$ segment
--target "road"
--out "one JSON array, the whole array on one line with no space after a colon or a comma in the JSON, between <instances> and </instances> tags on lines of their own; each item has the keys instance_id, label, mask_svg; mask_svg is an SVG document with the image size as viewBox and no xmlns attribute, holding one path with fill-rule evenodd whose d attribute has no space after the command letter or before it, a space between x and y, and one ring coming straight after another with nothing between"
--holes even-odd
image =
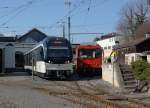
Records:
<instances>
[{"instance_id":1,"label":"road","mask_svg":"<svg viewBox=\"0 0 150 108\"><path fill-rule=\"evenodd\" d=\"M89 108L94 107L102 108L106 107L111 108L115 108L113 103L104 100L96 96L100 96L104 98L108 97L108 95L116 93L118 94L121 93L121 89L116 89L114 88L106 82L102 81L99 77L87 78L82 78L76 75L70 79L65 81L58 80L54 79L53 80L47 79L43 79L36 76L34 80L32 80L32 77L26 73L21 72L19 73L15 73L7 75L4 75L0 77L0 108L81 108L85 107Z\"/></svg>"}]
</instances>

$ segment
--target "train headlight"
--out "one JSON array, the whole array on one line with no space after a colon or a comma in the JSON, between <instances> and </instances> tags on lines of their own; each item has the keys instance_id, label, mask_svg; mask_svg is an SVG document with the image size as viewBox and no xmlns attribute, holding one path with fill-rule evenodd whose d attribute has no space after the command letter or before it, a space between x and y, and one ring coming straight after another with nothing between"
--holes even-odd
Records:
<instances>
[{"instance_id":1,"label":"train headlight","mask_svg":"<svg viewBox=\"0 0 150 108\"><path fill-rule=\"evenodd\" d=\"M68 61L64 62L67 64L70 63L69 59Z\"/></svg>"}]
</instances>

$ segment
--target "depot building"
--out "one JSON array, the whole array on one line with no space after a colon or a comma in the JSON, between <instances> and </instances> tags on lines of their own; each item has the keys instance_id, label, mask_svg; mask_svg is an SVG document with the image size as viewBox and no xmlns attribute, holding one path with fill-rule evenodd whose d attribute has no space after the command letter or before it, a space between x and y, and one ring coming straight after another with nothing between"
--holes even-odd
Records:
<instances>
[{"instance_id":1,"label":"depot building","mask_svg":"<svg viewBox=\"0 0 150 108\"><path fill-rule=\"evenodd\" d=\"M34 45L41 41L46 37L48 36L37 29L35 29L35 28L31 30L23 35L18 37L19 36L13 37L6 37L4 36L0 37L0 72L8 72L13 71L17 69L23 69L24 67L24 54L25 52L30 50Z\"/></svg>"}]
</instances>

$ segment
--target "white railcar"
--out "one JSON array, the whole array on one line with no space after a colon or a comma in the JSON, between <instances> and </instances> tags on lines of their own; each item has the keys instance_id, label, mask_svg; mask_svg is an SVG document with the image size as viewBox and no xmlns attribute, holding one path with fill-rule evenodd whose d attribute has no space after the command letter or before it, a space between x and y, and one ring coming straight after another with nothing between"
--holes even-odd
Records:
<instances>
[{"instance_id":1,"label":"white railcar","mask_svg":"<svg viewBox=\"0 0 150 108\"><path fill-rule=\"evenodd\" d=\"M32 49L26 53L25 54L25 69L32 70L32 64L35 66L35 74L39 75L43 77L48 77L65 78L70 76L73 74L73 70L72 57L73 56L72 51L71 45L69 41L67 39L59 37L48 37L38 44ZM33 63L32 62L32 60L35 62Z\"/></svg>"}]
</instances>

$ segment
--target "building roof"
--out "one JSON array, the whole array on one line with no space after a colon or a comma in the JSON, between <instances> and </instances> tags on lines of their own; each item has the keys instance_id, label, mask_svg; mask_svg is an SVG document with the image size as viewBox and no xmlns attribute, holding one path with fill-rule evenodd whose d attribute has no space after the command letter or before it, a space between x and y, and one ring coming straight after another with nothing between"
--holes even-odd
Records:
<instances>
[{"instance_id":1,"label":"building roof","mask_svg":"<svg viewBox=\"0 0 150 108\"><path fill-rule=\"evenodd\" d=\"M108 33L110 34L102 35L100 38L100 40L108 39L114 37L115 37L119 34L115 33Z\"/></svg>"},{"instance_id":2,"label":"building roof","mask_svg":"<svg viewBox=\"0 0 150 108\"><path fill-rule=\"evenodd\" d=\"M139 38L131 42L125 43L127 44L118 45L114 46L114 49L118 49L130 47L136 46L140 44L146 42L144 41L150 40L150 37L146 38Z\"/></svg>"},{"instance_id":3,"label":"building roof","mask_svg":"<svg viewBox=\"0 0 150 108\"><path fill-rule=\"evenodd\" d=\"M85 42L80 45L96 45L98 43L94 42Z\"/></svg>"},{"instance_id":4,"label":"building roof","mask_svg":"<svg viewBox=\"0 0 150 108\"><path fill-rule=\"evenodd\" d=\"M14 37L0 37L0 42L16 42L16 38Z\"/></svg>"},{"instance_id":5,"label":"building roof","mask_svg":"<svg viewBox=\"0 0 150 108\"><path fill-rule=\"evenodd\" d=\"M22 41L28 38L31 38L37 42L39 42L45 38L46 37L48 36L39 30L35 28L31 30L19 38L18 37L18 41Z\"/></svg>"}]
</instances>

